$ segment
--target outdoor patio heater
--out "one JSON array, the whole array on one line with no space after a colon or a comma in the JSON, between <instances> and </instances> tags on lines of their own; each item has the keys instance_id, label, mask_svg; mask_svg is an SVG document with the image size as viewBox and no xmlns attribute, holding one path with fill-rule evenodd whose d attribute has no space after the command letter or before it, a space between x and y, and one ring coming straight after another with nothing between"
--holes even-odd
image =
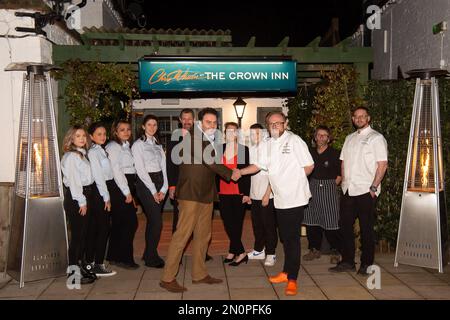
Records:
<instances>
[{"instance_id":1,"label":"outdoor patio heater","mask_svg":"<svg viewBox=\"0 0 450 320\"><path fill-rule=\"evenodd\" d=\"M447 76L447 71L439 69L427 69L425 70L413 70L408 73L411 78L416 78L416 83L406 167L395 260L395 266L403 264L438 269L441 273L448 262L448 233L445 194L442 142L440 123L438 77Z\"/></svg>"},{"instance_id":2,"label":"outdoor patio heater","mask_svg":"<svg viewBox=\"0 0 450 320\"><path fill-rule=\"evenodd\" d=\"M26 282L64 275L67 267L67 237L65 216L63 206L63 199L60 163L55 117L49 72L53 67L48 64L10 64L5 71L26 71L23 80L22 96L16 164L14 197L7 264L7 273L13 278L20 282L20 288Z\"/></svg>"}]
</instances>

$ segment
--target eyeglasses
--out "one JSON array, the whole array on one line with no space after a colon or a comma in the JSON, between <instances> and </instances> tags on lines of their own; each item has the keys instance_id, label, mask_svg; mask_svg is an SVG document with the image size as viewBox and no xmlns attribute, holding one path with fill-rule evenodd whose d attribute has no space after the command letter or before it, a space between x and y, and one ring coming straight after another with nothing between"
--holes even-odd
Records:
<instances>
[{"instance_id":1,"label":"eyeglasses","mask_svg":"<svg viewBox=\"0 0 450 320\"><path fill-rule=\"evenodd\" d=\"M272 127L278 127L284 125L285 122L272 122L274 123L269 123L269 126Z\"/></svg>"}]
</instances>

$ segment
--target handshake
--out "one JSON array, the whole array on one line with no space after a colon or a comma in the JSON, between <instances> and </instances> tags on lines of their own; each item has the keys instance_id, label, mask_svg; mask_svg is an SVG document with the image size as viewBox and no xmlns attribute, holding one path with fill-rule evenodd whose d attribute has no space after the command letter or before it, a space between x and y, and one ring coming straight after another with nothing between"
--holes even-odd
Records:
<instances>
[{"instance_id":1,"label":"handshake","mask_svg":"<svg viewBox=\"0 0 450 320\"><path fill-rule=\"evenodd\" d=\"M236 182L237 181L242 177L241 171L238 169L233 169L233 170L232 174L231 179Z\"/></svg>"}]
</instances>

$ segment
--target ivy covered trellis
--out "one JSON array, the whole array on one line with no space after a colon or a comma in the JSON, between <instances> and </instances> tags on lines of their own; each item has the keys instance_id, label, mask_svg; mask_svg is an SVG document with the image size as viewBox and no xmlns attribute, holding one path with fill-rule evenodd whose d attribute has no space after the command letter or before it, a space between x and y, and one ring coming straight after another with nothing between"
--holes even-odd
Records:
<instances>
[{"instance_id":1,"label":"ivy covered trellis","mask_svg":"<svg viewBox=\"0 0 450 320\"><path fill-rule=\"evenodd\" d=\"M83 125L88 126L91 122L102 121L108 124L117 119L122 118L128 118L130 114L132 100L139 96L135 74L128 65L120 64L93 62L82 62L78 60L69 60L61 65L62 70L56 71L56 78L67 82L64 94L65 104L70 117L70 125Z\"/></svg>"},{"instance_id":2,"label":"ivy covered trellis","mask_svg":"<svg viewBox=\"0 0 450 320\"><path fill-rule=\"evenodd\" d=\"M305 141L312 141L314 129L319 125L326 125L332 129L334 140L334 147L340 149L344 142L346 135L352 131L351 110L363 103L361 95L361 87L358 81L359 77L357 72L353 67L341 65L335 71L321 71L323 82L309 87L300 88L298 96L287 101L287 106L289 110L288 116L291 130L303 137Z\"/></svg>"},{"instance_id":3,"label":"ivy covered trellis","mask_svg":"<svg viewBox=\"0 0 450 320\"><path fill-rule=\"evenodd\" d=\"M382 133L388 142L388 170L382 184L382 191L376 209L377 215L375 228L378 240L382 240L391 248L395 247L400 213L408 143L413 100L414 96L415 82L408 80L371 80L363 87L358 84L356 72L347 67L341 67L334 71L323 73L324 82L316 85L313 101L307 108L301 106L300 101L304 101L304 92L300 91L298 97L288 100L289 113L288 115L292 130L302 136L307 142L311 141L313 128L320 123L332 127L336 140L334 146L340 149L347 134L352 131L350 115L350 110L359 105L367 106L371 112L373 128ZM439 89L444 162L446 181L446 191L447 209L450 208L450 79L439 79Z\"/></svg>"}]
</instances>

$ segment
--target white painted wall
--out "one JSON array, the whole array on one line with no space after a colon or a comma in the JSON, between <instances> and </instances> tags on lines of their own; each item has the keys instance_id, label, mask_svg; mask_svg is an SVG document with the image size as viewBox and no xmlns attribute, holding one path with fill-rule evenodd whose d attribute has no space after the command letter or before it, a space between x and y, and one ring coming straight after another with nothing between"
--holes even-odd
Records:
<instances>
[{"instance_id":1,"label":"white painted wall","mask_svg":"<svg viewBox=\"0 0 450 320\"><path fill-rule=\"evenodd\" d=\"M11 63L27 62L44 63L52 63L52 44L76 45L80 43L63 29L55 25L49 25L44 28L48 38L30 33L15 32L15 26L34 28L34 19L27 17L17 17L13 14L17 11L28 12L34 12L34 10L10 10L0 9L0 95L2 102L0 113L0 135L3 139L2 148L2 155L0 159L0 182L14 182L15 163L23 79L24 72L4 72L5 67ZM103 26L107 28L116 28L121 26L122 22L118 13L114 11L110 0L88 0L87 6L81 9L81 28L95 26L99 28ZM54 102L57 113L57 84L53 82Z\"/></svg>"},{"instance_id":2,"label":"white painted wall","mask_svg":"<svg viewBox=\"0 0 450 320\"><path fill-rule=\"evenodd\" d=\"M15 10L6 10L2 9L0 12L0 96L2 99L2 103L0 111L0 135L2 138L2 154L0 158L0 182L14 182L15 163L19 122L23 76L24 72L8 72L4 71L8 64L22 62L52 63L52 43L44 37L33 34L28 34L15 31L15 27L19 26L34 28L34 19L23 17L16 17L14 14ZM48 36L51 41L55 43L66 44L77 44L76 40L71 37L60 28L56 26L49 26L44 29L48 32ZM56 103L56 84L53 83L55 103ZM29 10L21 10L19 11L33 12Z\"/></svg>"},{"instance_id":3,"label":"white painted wall","mask_svg":"<svg viewBox=\"0 0 450 320\"><path fill-rule=\"evenodd\" d=\"M208 98L201 98L197 99L179 99L179 104L175 105L163 105L160 99L136 100L133 103L133 109L171 109L194 108L202 108L209 107L222 109L222 117L223 115L222 123L231 122L229 121L237 122L237 119L233 104L236 100L236 98L230 99ZM282 107L285 100L284 98L244 98L244 101L247 103L242 121L242 129L246 130L253 124L257 122L257 108L262 107Z\"/></svg>"}]
</instances>

